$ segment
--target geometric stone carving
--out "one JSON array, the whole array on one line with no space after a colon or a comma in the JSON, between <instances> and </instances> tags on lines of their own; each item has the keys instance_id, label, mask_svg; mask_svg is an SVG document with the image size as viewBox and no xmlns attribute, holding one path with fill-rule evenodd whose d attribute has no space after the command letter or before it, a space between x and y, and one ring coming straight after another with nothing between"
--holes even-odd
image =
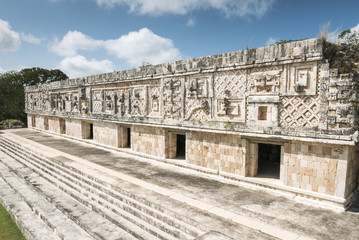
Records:
<instances>
[{"instance_id":1,"label":"geometric stone carving","mask_svg":"<svg viewBox=\"0 0 359 240\"><path fill-rule=\"evenodd\" d=\"M192 99L188 99L187 103L188 102L196 102L197 104L198 105L192 104L194 107L191 108L186 115L185 121L189 121L204 123L204 122L208 122L209 118L209 110L210 108L208 100L203 99L199 100Z\"/></svg>"},{"instance_id":2,"label":"geometric stone carving","mask_svg":"<svg viewBox=\"0 0 359 240\"><path fill-rule=\"evenodd\" d=\"M243 98L246 91L246 71L244 70L237 70L233 71L217 72L215 73L214 82L214 87L215 97L218 99L222 99L227 96L226 91L226 90L230 90L230 93L229 98Z\"/></svg>"},{"instance_id":3,"label":"geometric stone carving","mask_svg":"<svg viewBox=\"0 0 359 240\"><path fill-rule=\"evenodd\" d=\"M297 96L295 97L282 97L281 102L279 113L280 119L280 125L283 127L287 126L294 127L318 127L319 119L319 103L318 101L319 97L307 96Z\"/></svg>"},{"instance_id":4,"label":"geometric stone carving","mask_svg":"<svg viewBox=\"0 0 359 240\"><path fill-rule=\"evenodd\" d=\"M101 114L103 110L103 91L101 90L94 90L92 96L93 96L92 101L92 113L95 114Z\"/></svg>"}]
</instances>

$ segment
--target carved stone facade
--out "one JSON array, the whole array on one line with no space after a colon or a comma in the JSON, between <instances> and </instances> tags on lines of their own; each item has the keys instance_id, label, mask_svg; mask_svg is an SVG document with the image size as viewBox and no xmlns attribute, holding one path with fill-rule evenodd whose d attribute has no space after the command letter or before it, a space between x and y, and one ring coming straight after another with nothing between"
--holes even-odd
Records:
<instances>
[{"instance_id":1,"label":"carved stone facade","mask_svg":"<svg viewBox=\"0 0 359 240\"><path fill-rule=\"evenodd\" d=\"M68 80L35 86L26 87L26 108L29 126L77 138L90 139L98 143L118 148L127 147L135 153L160 160L181 162L185 165L211 172L230 178L265 186L267 178L277 179L274 188L345 207L350 202L358 185L358 171L359 167L358 150L359 81L356 75L340 74L323 59L323 45L320 40L311 39L296 42L194 59L124 71ZM269 168L277 169L272 173Z\"/></svg>"}]
</instances>

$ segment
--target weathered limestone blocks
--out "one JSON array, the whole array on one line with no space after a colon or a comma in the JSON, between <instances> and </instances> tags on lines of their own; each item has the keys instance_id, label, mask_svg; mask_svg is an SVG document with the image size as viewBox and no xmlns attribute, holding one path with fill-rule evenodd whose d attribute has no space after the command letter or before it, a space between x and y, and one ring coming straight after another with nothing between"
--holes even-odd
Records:
<instances>
[{"instance_id":1,"label":"weathered limestone blocks","mask_svg":"<svg viewBox=\"0 0 359 240\"><path fill-rule=\"evenodd\" d=\"M28 126L81 139L91 139L97 143L119 148L129 148L133 151L150 157L182 161L187 165L244 178L276 179L278 185L297 189L302 194L312 194L316 199L319 195L329 201L334 201L329 196L350 201L359 184L359 155L358 151L359 133L359 77L354 74L338 74L337 69L332 69L323 57L323 43L317 38L290 43L174 62L124 71L97 75L29 87L25 88Z\"/></svg>"},{"instance_id":2,"label":"weathered limestone blocks","mask_svg":"<svg viewBox=\"0 0 359 240\"><path fill-rule=\"evenodd\" d=\"M82 138L82 121L77 119L66 119L66 135L71 136L71 137Z\"/></svg>"},{"instance_id":3,"label":"weathered limestone blocks","mask_svg":"<svg viewBox=\"0 0 359 240\"><path fill-rule=\"evenodd\" d=\"M227 135L223 135L207 133L196 132L192 132L187 135L187 144L188 142L187 155L188 155L187 162L194 165L207 168L229 173L236 174L241 174L243 166L243 157L241 143L241 139L239 136Z\"/></svg>"},{"instance_id":4,"label":"weathered limestone blocks","mask_svg":"<svg viewBox=\"0 0 359 240\"><path fill-rule=\"evenodd\" d=\"M94 122L93 123L93 140L98 143L110 146L117 147L119 146L118 140L117 125L118 124L103 122L96 121Z\"/></svg>"},{"instance_id":5,"label":"weathered limestone blocks","mask_svg":"<svg viewBox=\"0 0 359 240\"><path fill-rule=\"evenodd\" d=\"M154 128L143 126L138 126L136 125L132 127L131 132L131 149L137 152L143 153L149 155L155 156L157 157L164 158L165 154L164 150L165 148L165 137L164 130L160 128Z\"/></svg>"}]
</instances>

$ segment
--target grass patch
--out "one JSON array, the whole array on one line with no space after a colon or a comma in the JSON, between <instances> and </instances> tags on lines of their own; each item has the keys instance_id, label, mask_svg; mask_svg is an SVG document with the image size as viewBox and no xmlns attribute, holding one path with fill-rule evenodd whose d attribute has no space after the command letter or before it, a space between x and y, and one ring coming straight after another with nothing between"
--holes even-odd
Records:
<instances>
[{"instance_id":1,"label":"grass patch","mask_svg":"<svg viewBox=\"0 0 359 240\"><path fill-rule=\"evenodd\" d=\"M0 204L0 239L13 240L25 240L25 239L18 227L4 207Z\"/></svg>"}]
</instances>

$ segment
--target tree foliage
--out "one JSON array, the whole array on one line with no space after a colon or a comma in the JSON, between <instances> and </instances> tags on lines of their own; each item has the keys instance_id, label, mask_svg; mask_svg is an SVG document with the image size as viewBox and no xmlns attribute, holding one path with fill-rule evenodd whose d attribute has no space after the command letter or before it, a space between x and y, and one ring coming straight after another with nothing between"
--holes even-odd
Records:
<instances>
[{"instance_id":1,"label":"tree foliage","mask_svg":"<svg viewBox=\"0 0 359 240\"><path fill-rule=\"evenodd\" d=\"M358 45L359 43L359 33L357 31L353 31L350 29L346 29L348 30L345 30L338 35L338 39L342 41L347 44L352 45Z\"/></svg>"},{"instance_id":2,"label":"tree foliage","mask_svg":"<svg viewBox=\"0 0 359 240\"><path fill-rule=\"evenodd\" d=\"M359 71L358 67L359 59L359 33L350 29L341 32L338 36L338 43L333 43L326 41L324 51L324 56L329 62L331 68L337 68L340 73L356 73Z\"/></svg>"},{"instance_id":3,"label":"tree foliage","mask_svg":"<svg viewBox=\"0 0 359 240\"><path fill-rule=\"evenodd\" d=\"M28 68L20 71L11 71L0 75L0 121L7 119L16 119L21 121L26 122L26 115L24 112L25 103L24 94L24 86L34 85L39 84L48 83L54 81L63 80L68 78L66 74L59 70L50 70L39 68Z\"/></svg>"}]
</instances>

